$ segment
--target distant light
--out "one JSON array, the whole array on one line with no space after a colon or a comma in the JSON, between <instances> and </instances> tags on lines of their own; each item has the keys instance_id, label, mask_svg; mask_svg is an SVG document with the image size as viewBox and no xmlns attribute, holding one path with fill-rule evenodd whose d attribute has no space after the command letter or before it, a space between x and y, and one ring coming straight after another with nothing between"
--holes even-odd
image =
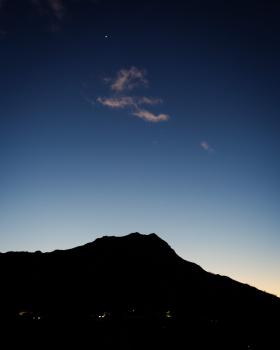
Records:
<instances>
[{"instance_id":1,"label":"distant light","mask_svg":"<svg viewBox=\"0 0 280 350\"><path fill-rule=\"evenodd\" d=\"M18 313L20 317L21 316L23 316L29 313L26 311L22 311Z\"/></svg>"},{"instance_id":2,"label":"distant light","mask_svg":"<svg viewBox=\"0 0 280 350\"><path fill-rule=\"evenodd\" d=\"M107 35L104 35L104 38L107 39L109 38L109 35L105 34Z\"/></svg>"},{"instance_id":3,"label":"distant light","mask_svg":"<svg viewBox=\"0 0 280 350\"><path fill-rule=\"evenodd\" d=\"M31 316L33 313L34 312L28 311L21 311L17 314L20 316Z\"/></svg>"},{"instance_id":4,"label":"distant light","mask_svg":"<svg viewBox=\"0 0 280 350\"><path fill-rule=\"evenodd\" d=\"M168 310L165 315L166 315L166 318L172 318L173 317L171 312L172 311Z\"/></svg>"},{"instance_id":5,"label":"distant light","mask_svg":"<svg viewBox=\"0 0 280 350\"><path fill-rule=\"evenodd\" d=\"M110 314L109 312L103 312L103 313L98 315L99 320L100 319L103 319L111 315Z\"/></svg>"}]
</instances>

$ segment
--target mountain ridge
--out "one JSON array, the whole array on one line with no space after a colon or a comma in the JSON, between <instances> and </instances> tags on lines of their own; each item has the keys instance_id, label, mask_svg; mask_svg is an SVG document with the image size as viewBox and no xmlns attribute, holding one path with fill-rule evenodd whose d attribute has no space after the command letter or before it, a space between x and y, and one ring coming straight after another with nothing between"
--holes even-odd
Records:
<instances>
[{"instance_id":1,"label":"mountain ridge","mask_svg":"<svg viewBox=\"0 0 280 350\"><path fill-rule=\"evenodd\" d=\"M26 330L30 332L30 339L39 329L40 339L47 339L56 324L59 331L52 337L56 339L58 334L64 345L66 337L72 343L71 336L76 334L78 343L92 341L92 334L97 338L101 335L98 346L104 347L104 338L110 342L109 348L115 348L116 336L121 337L123 333L126 342L129 338L133 345L127 347L121 341L119 348L126 349L145 348L144 340L153 339L154 347L169 344L169 348L181 348L181 344L187 341L190 349L224 349L227 343L226 349L265 349L269 338L273 345L279 343L278 331L280 326L280 299L270 294L227 277L218 275L205 271L198 265L183 259L163 240L155 234L145 235L135 233L125 236L104 236L84 245L65 250L57 250L45 253L38 252L9 252L0 254L1 285L0 294L0 324L13 332L18 331L26 335ZM73 334L69 334L69 329L73 329ZM139 347L135 346L136 339Z\"/></svg>"},{"instance_id":2,"label":"mountain ridge","mask_svg":"<svg viewBox=\"0 0 280 350\"><path fill-rule=\"evenodd\" d=\"M122 236L106 235L99 237L92 241L72 248L62 249L56 249L52 251L47 252L43 252L39 250L33 252L25 251L16 251L0 252L0 256L22 257L27 256L31 257L46 256L51 256L59 254L67 255L70 254L75 254L79 253L84 254L87 250L87 254L95 254L97 250L103 246L104 249L108 248L108 244L114 245L114 248L117 253L117 247L124 243L128 244L139 244L139 242L151 243L152 241L157 246L165 249L167 253L171 254L179 261L189 264L194 267L208 274L210 274L219 278L227 279L229 281L240 284L240 285L251 288L267 295L280 299L277 295L275 295L243 282L238 281L231 277L217 273L207 271L199 265L193 262L186 260L178 255L172 247L165 241L155 233L146 234L142 234L138 232L135 232ZM154 254L156 252L154 250L150 253ZM112 249L109 254L113 254ZM103 249L102 251L103 255L104 253Z\"/></svg>"}]
</instances>

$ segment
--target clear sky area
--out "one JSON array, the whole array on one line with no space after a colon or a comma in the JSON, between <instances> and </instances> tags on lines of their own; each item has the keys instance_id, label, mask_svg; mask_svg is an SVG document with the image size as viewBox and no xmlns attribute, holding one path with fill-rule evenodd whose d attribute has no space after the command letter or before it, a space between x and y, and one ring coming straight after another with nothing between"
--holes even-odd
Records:
<instances>
[{"instance_id":1,"label":"clear sky area","mask_svg":"<svg viewBox=\"0 0 280 350\"><path fill-rule=\"evenodd\" d=\"M208 271L225 275L280 296L280 239L279 190L280 168L279 150L280 34L280 5L275 1L191 1L23 0L0 0L0 251L65 249L84 244L104 235L122 235L137 231L143 233L156 233L170 244L183 259L195 262Z\"/></svg>"}]
</instances>

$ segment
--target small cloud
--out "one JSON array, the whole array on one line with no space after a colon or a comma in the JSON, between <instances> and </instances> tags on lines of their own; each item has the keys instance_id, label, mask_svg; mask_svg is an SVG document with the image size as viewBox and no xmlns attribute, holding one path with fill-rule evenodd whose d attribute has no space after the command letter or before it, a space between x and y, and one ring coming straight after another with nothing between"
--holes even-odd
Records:
<instances>
[{"instance_id":1,"label":"small cloud","mask_svg":"<svg viewBox=\"0 0 280 350\"><path fill-rule=\"evenodd\" d=\"M139 86L144 86L148 85L148 81L145 77L146 73L144 70L139 69L135 67L131 67L130 69L122 69L117 73L117 77L110 86L112 91L117 92L122 92L128 90L130 91Z\"/></svg>"},{"instance_id":2,"label":"small cloud","mask_svg":"<svg viewBox=\"0 0 280 350\"><path fill-rule=\"evenodd\" d=\"M163 103L162 99L156 98L141 97L140 99L139 97L138 104L154 105Z\"/></svg>"},{"instance_id":3,"label":"small cloud","mask_svg":"<svg viewBox=\"0 0 280 350\"><path fill-rule=\"evenodd\" d=\"M48 0L49 5L53 13L57 19L61 20L63 17L64 13L64 9L63 0Z\"/></svg>"},{"instance_id":4,"label":"small cloud","mask_svg":"<svg viewBox=\"0 0 280 350\"><path fill-rule=\"evenodd\" d=\"M112 108L121 109L126 108L133 107L137 110L139 105L155 105L163 102L162 101L161 99L144 97L119 96L117 97L98 97L96 101L100 103L104 106Z\"/></svg>"},{"instance_id":5,"label":"small cloud","mask_svg":"<svg viewBox=\"0 0 280 350\"><path fill-rule=\"evenodd\" d=\"M65 11L65 7L64 0L31 0L32 4L36 7L40 14L43 15L55 17L56 20L60 21L63 19Z\"/></svg>"},{"instance_id":6,"label":"small cloud","mask_svg":"<svg viewBox=\"0 0 280 350\"><path fill-rule=\"evenodd\" d=\"M40 13L50 14L50 13L56 17L56 19L60 20L63 18L65 10L65 0L26 0L24 1L30 3L40 11ZM0 10L7 2L7 0L0 0Z\"/></svg>"},{"instance_id":7,"label":"small cloud","mask_svg":"<svg viewBox=\"0 0 280 350\"><path fill-rule=\"evenodd\" d=\"M133 97L126 96L124 97L107 97L109 98L103 97L105 98L99 97L97 98L97 102L101 103L104 106L112 108L121 109L130 107L135 106L135 102Z\"/></svg>"},{"instance_id":8,"label":"small cloud","mask_svg":"<svg viewBox=\"0 0 280 350\"><path fill-rule=\"evenodd\" d=\"M210 153L210 152L214 152L214 150L209 144L207 141L202 141L200 144L201 148Z\"/></svg>"},{"instance_id":9,"label":"small cloud","mask_svg":"<svg viewBox=\"0 0 280 350\"><path fill-rule=\"evenodd\" d=\"M108 77L104 77L106 78L103 78L104 83L107 84L111 83L112 82L112 78Z\"/></svg>"},{"instance_id":10,"label":"small cloud","mask_svg":"<svg viewBox=\"0 0 280 350\"><path fill-rule=\"evenodd\" d=\"M155 115L155 114L146 110L139 110L134 112L133 111L133 116L134 115L140 118L149 122L151 122L155 123L169 120L170 117L168 115L164 114Z\"/></svg>"}]
</instances>

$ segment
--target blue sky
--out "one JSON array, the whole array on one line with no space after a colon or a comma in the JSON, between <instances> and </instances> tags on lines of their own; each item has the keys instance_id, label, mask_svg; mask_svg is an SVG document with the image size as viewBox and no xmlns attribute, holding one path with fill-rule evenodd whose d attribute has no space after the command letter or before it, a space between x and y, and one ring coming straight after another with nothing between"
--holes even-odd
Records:
<instances>
[{"instance_id":1,"label":"blue sky","mask_svg":"<svg viewBox=\"0 0 280 350\"><path fill-rule=\"evenodd\" d=\"M121 235L136 231L147 233L155 232L164 239L185 259L196 262L209 271L227 275L280 296L279 221L279 101L279 39L278 7L268 2L224 4L218 1L211 8L205 2L184 4L177 2L163 5L156 1L135 3L133 7L126 2L96 1L27 1L5 0L0 8L0 161L0 250L48 250L68 248L91 241L102 235Z\"/></svg>"}]
</instances>

